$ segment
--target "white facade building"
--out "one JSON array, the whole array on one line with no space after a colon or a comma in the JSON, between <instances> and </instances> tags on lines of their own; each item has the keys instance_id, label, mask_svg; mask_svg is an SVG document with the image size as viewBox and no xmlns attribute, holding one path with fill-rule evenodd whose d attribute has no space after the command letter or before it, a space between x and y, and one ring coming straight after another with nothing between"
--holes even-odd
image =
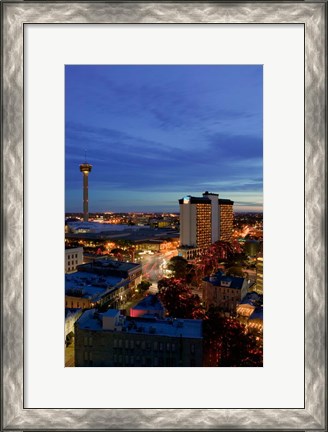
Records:
<instances>
[{"instance_id":1,"label":"white facade building","mask_svg":"<svg viewBox=\"0 0 328 432\"><path fill-rule=\"evenodd\" d=\"M197 197L187 196L179 200L180 210L180 242L179 255L187 259L193 259L203 250L220 239L220 215L218 194L205 192L202 197Z\"/></svg>"},{"instance_id":2,"label":"white facade building","mask_svg":"<svg viewBox=\"0 0 328 432\"><path fill-rule=\"evenodd\" d=\"M65 273L70 273L76 271L78 265L84 264L83 263L83 247L80 247L76 248L71 248L65 249Z\"/></svg>"}]
</instances>

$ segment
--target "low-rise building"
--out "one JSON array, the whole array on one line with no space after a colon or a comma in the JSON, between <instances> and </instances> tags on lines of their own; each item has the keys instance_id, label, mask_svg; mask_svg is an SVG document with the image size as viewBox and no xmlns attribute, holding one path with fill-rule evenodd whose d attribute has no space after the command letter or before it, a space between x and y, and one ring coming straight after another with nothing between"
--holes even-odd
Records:
<instances>
[{"instance_id":1,"label":"low-rise building","mask_svg":"<svg viewBox=\"0 0 328 432\"><path fill-rule=\"evenodd\" d=\"M81 265L83 262L83 247L78 247L76 248L65 248L65 273L70 273L76 271L78 265Z\"/></svg>"},{"instance_id":2,"label":"low-rise building","mask_svg":"<svg viewBox=\"0 0 328 432\"><path fill-rule=\"evenodd\" d=\"M258 339L258 340L262 340L263 338L263 306L259 306L261 307L257 307L249 317L247 324L247 327L248 331L254 333Z\"/></svg>"},{"instance_id":3,"label":"low-rise building","mask_svg":"<svg viewBox=\"0 0 328 432\"><path fill-rule=\"evenodd\" d=\"M241 301L237 307L237 314L240 321L244 323L247 323L250 317L257 307L264 305L263 304L263 296L254 291L250 292L248 292L244 298Z\"/></svg>"},{"instance_id":4,"label":"low-rise building","mask_svg":"<svg viewBox=\"0 0 328 432\"><path fill-rule=\"evenodd\" d=\"M157 295L148 295L130 309L130 317L139 317L145 315L154 315L160 318L165 318L165 309L162 303L159 299Z\"/></svg>"},{"instance_id":5,"label":"low-rise building","mask_svg":"<svg viewBox=\"0 0 328 432\"><path fill-rule=\"evenodd\" d=\"M68 342L74 334L74 325L78 318L80 317L82 313L82 309L76 309L66 308L65 311L65 336L66 342Z\"/></svg>"},{"instance_id":6,"label":"low-rise building","mask_svg":"<svg viewBox=\"0 0 328 432\"><path fill-rule=\"evenodd\" d=\"M218 271L217 273L203 279L203 283L202 298L206 308L213 306L220 308L224 312L228 312L234 315L237 311L237 307L244 297L246 296L248 287L248 282L246 278L225 275L222 271Z\"/></svg>"},{"instance_id":7,"label":"low-rise building","mask_svg":"<svg viewBox=\"0 0 328 432\"><path fill-rule=\"evenodd\" d=\"M135 289L142 279L142 268L141 264L122 261L116 261L108 259L102 259L78 266L78 271L90 273L102 276L117 277L129 281L129 289Z\"/></svg>"},{"instance_id":8,"label":"low-rise building","mask_svg":"<svg viewBox=\"0 0 328 432\"><path fill-rule=\"evenodd\" d=\"M184 258L189 261L194 259L201 255L201 254L204 250L204 248L197 248L190 246L182 246L178 248L178 256L180 256Z\"/></svg>"},{"instance_id":9,"label":"low-rise building","mask_svg":"<svg viewBox=\"0 0 328 432\"><path fill-rule=\"evenodd\" d=\"M178 319L161 319L155 316L133 317L123 316L118 310L110 309L102 314L93 309L84 312L75 325L75 366L101 366L105 367L112 366L144 367L175 366L202 366L203 356L202 320Z\"/></svg>"},{"instance_id":10,"label":"low-rise building","mask_svg":"<svg viewBox=\"0 0 328 432\"><path fill-rule=\"evenodd\" d=\"M79 271L75 273L65 275L65 308L79 308L86 309L94 307L96 305L102 306L107 305L114 307L118 307L127 300L131 291L129 286L130 282L128 278L125 279L118 276L102 275L96 273Z\"/></svg>"}]
</instances>

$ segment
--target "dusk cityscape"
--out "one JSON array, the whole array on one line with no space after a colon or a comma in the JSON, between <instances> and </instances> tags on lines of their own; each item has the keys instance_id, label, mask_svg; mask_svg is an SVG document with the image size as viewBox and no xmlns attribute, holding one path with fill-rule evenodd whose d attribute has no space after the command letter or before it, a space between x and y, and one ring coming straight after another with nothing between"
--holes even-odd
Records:
<instances>
[{"instance_id":1,"label":"dusk cityscape","mask_svg":"<svg viewBox=\"0 0 328 432\"><path fill-rule=\"evenodd\" d=\"M65 367L263 367L263 68L259 65L67 65L65 71Z\"/></svg>"}]
</instances>

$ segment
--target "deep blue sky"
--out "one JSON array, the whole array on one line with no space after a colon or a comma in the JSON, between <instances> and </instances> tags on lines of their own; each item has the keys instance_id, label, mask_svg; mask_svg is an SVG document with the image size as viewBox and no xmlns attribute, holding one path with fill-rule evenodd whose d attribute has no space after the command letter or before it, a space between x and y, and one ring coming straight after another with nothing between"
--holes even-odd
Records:
<instances>
[{"instance_id":1,"label":"deep blue sky","mask_svg":"<svg viewBox=\"0 0 328 432\"><path fill-rule=\"evenodd\" d=\"M178 199L186 195L200 196L206 190L217 193L223 198L229 198L235 201L235 210L262 210L263 148L262 66L174 65L144 65L100 66L74 65L65 67L65 108L66 212L82 212L82 175L79 170L79 164L84 162L86 149L88 162L93 165L89 180L89 211L178 211Z\"/></svg>"}]
</instances>

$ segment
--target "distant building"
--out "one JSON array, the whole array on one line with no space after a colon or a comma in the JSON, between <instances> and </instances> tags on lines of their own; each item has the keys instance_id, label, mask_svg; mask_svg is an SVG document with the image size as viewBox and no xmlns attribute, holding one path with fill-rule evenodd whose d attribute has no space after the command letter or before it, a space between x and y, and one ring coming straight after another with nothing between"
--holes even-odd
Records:
<instances>
[{"instance_id":1,"label":"distant building","mask_svg":"<svg viewBox=\"0 0 328 432\"><path fill-rule=\"evenodd\" d=\"M157 253L163 252L166 251L171 243L166 240L158 239L159 240L154 239L152 240L139 240L135 242L135 245L136 251L151 251Z\"/></svg>"},{"instance_id":2,"label":"distant building","mask_svg":"<svg viewBox=\"0 0 328 432\"><path fill-rule=\"evenodd\" d=\"M130 309L130 317L138 317L146 315L154 315L160 318L165 318L165 309L162 303L159 299L157 295L149 295L144 298L137 304Z\"/></svg>"},{"instance_id":3,"label":"distant building","mask_svg":"<svg viewBox=\"0 0 328 432\"><path fill-rule=\"evenodd\" d=\"M72 241L77 241L82 240L99 245L107 243L108 241L127 240L132 243L134 243L140 240L145 241L157 239L163 239L170 240L179 238L179 234L176 230L169 228L158 230L160 229L153 229L147 226L130 226L125 224L119 225L120 224L100 223L95 222L81 223L82 222L75 223L69 223L69 231L65 237Z\"/></svg>"},{"instance_id":4,"label":"distant building","mask_svg":"<svg viewBox=\"0 0 328 432\"><path fill-rule=\"evenodd\" d=\"M179 200L180 212L180 242L179 255L187 259L192 259L200 254L202 250L206 249L212 244L219 240L228 241L232 241L233 221L233 201L218 198L218 194L206 192L200 197L187 196Z\"/></svg>"},{"instance_id":5,"label":"distant building","mask_svg":"<svg viewBox=\"0 0 328 432\"><path fill-rule=\"evenodd\" d=\"M202 298L206 308L208 309L211 305L218 307L224 312L228 312L236 315L237 307L246 295L248 287L248 282L246 278L231 276L226 276L223 272L219 271L214 275L203 278L203 287Z\"/></svg>"},{"instance_id":6,"label":"distant building","mask_svg":"<svg viewBox=\"0 0 328 432\"><path fill-rule=\"evenodd\" d=\"M202 320L174 319L159 319L153 316L135 318L122 316L119 310L110 309L106 312L102 313L91 310L85 311L75 324L75 366L79 367L92 366L104 366L153 367L165 366L169 367L178 366L202 366L203 359L202 334Z\"/></svg>"},{"instance_id":7,"label":"distant building","mask_svg":"<svg viewBox=\"0 0 328 432\"><path fill-rule=\"evenodd\" d=\"M250 240L248 238L244 244L244 250L245 254L249 256L254 258L259 254L262 242L261 242L257 240Z\"/></svg>"},{"instance_id":8,"label":"distant building","mask_svg":"<svg viewBox=\"0 0 328 432\"><path fill-rule=\"evenodd\" d=\"M76 271L78 265L81 265L83 262L83 247L79 247L75 248L69 248L65 249L65 273L68 273Z\"/></svg>"}]
</instances>

